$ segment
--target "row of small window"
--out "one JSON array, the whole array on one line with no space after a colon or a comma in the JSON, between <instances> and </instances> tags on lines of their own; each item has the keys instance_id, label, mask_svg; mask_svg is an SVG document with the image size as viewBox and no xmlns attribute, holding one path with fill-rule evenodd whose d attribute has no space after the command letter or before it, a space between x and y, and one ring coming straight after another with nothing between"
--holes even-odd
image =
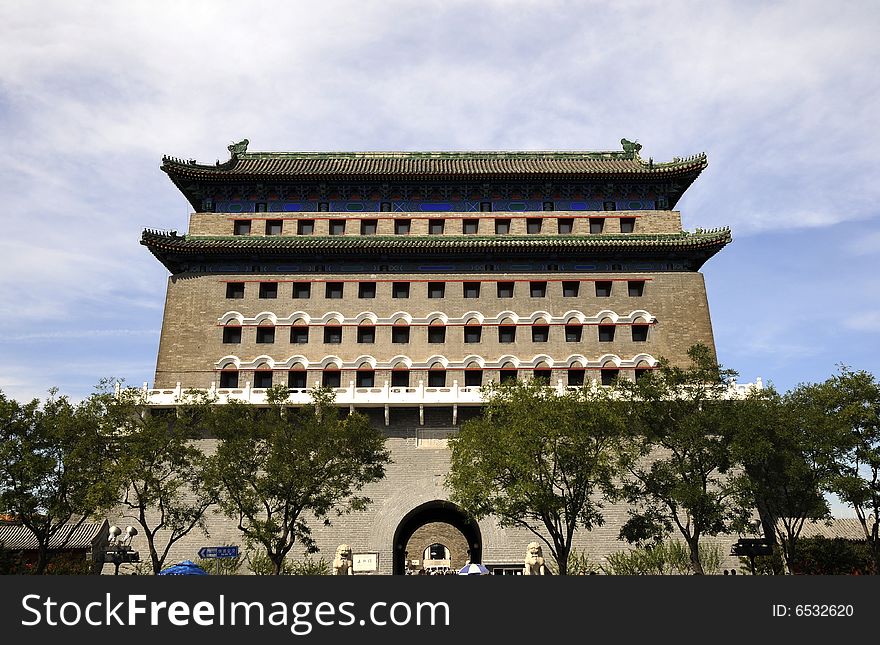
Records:
<instances>
[{"instance_id":1,"label":"row of small window","mask_svg":"<svg viewBox=\"0 0 880 645\"><path fill-rule=\"evenodd\" d=\"M282 383L275 382L275 373L269 370L256 370L253 374L253 388L268 388ZM300 369L287 372L287 387L293 389L307 389L307 371ZM427 387L447 387L447 369L429 369L427 373ZM321 386L339 388L342 382L342 375L340 369L324 369L321 376ZM394 369L391 373L390 387L411 388L410 370ZM375 370L362 370L355 371L355 386L361 388L376 387ZM239 370L223 370L220 374L220 388L238 388L241 379ZM483 385L484 377L484 369L466 369L464 373L464 387L479 387ZM571 368L566 370L567 386L582 386L585 382L586 369L581 368ZM620 375L620 370L602 368L598 380L603 385L611 385ZM499 383L515 382L520 376L520 370L513 368L499 370ZM532 377L550 382L553 372L549 369L537 369L532 372ZM634 379L638 380L649 371L649 368L636 368Z\"/></svg>"},{"instance_id":2,"label":"row of small window","mask_svg":"<svg viewBox=\"0 0 880 645\"><path fill-rule=\"evenodd\" d=\"M279 282L259 282L259 299L277 299ZM326 299L343 299L345 282L326 282L324 292ZM427 298L432 299L446 298L447 282L427 282ZM359 282L357 287L359 299L375 299L377 292L377 282ZM242 299L245 295L245 282L228 282L226 286L226 299ZM411 282L392 282L391 297L397 299L406 299L410 297ZM504 299L514 297L516 283L512 281L496 282L496 297ZM481 282L462 282L462 297L469 299L481 298ZM310 282L294 282L291 295L295 299L309 299L312 291ZM529 296L533 298L543 298L547 296L548 281L529 281ZM643 297L645 280L628 280L627 285L627 293L629 297ZM562 281L562 297L579 297L580 281ZM608 297L612 296L613 281L595 281L595 297Z\"/></svg>"},{"instance_id":3,"label":"row of small window","mask_svg":"<svg viewBox=\"0 0 880 645\"><path fill-rule=\"evenodd\" d=\"M254 207L255 212L269 212L268 202L256 202ZM480 212L491 212L493 208L492 202L483 200L480 204ZM603 209L606 211L616 211L616 201L603 201ZM321 212L330 212L330 202L317 202L317 210ZM542 205L543 211L555 211L555 203L552 201L544 201ZM380 212L390 212L393 210L391 202L380 202ZM213 200L207 200L208 205L213 206Z\"/></svg>"},{"instance_id":4,"label":"row of small window","mask_svg":"<svg viewBox=\"0 0 880 645\"><path fill-rule=\"evenodd\" d=\"M315 219L296 219L296 235L315 235ZM233 235L250 235L253 229L252 219L236 219L233 225ZM265 235L282 235L285 221L281 219L267 219L265 223ZM376 235L378 231L378 219L361 219L359 233L363 236ZM462 222L461 233L467 235L478 234L480 227L480 218L464 218ZM511 234L511 218L495 218L494 223L494 234L499 235ZM446 229L445 219L433 218L428 221L428 235L443 235ZM330 219L328 231L329 235L345 235L347 222L345 219ZM411 231L411 219L397 218L394 222L394 235L408 235ZM527 218L526 229L527 234L541 234L544 227L544 218ZM574 229L574 218L557 218L557 234L571 234ZM589 218L589 233L594 234L604 233L605 228L605 218ZM620 233L633 233L635 228L635 218L620 218Z\"/></svg>"},{"instance_id":5,"label":"row of small window","mask_svg":"<svg viewBox=\"0 0 880 645\"><path fill-rule=\"evenodd\" d=\"M343 340L343 331L341 325L328 325L323 328L323 344L341 344ZM463 343L468 344L483 343L482 325L465 325L463 329ZM374 325L361 325L357 327L356 337L359 344L374 344L377 338ZM309 340L309 327L301 324L290 327L290 344L307 344ZM431 344L441 344L446 342L447 328L441 325L427 326L427 342ZM410 342L410 326L395 325L391 329L391 342L395 344L406 344ZM276 328L269 326L256 327L256 344L274 344L276 335ZM498 342L503 344L516 343L517 325L499 325L498 330ZM223 330L223 344L240 344L242 339L242 326L225 326ZM532 325L531 330L532 343L545 343L550 341L550 325ZM599 342L614 342L618 325L597 325ZM633 342L647 342L649 324L632 324L631 329L631 338ZM565 342L582 342L583 325L565 325Z\"/></svg>"}]
</instances>

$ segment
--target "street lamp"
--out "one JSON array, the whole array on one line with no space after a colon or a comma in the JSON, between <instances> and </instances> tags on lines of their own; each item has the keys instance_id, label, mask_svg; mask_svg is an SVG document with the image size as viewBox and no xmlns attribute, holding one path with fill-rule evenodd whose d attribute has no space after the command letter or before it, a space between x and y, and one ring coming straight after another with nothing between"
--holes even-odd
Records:
<instances>
[{"instance_id":1,"label":"street lamp","mask_svg":"<svg viewBox=\"0 0 880 645\"><path fill-rule=\"evenodd\" d=\"M731 555L742 556L748 557L750 565L750 570L752 575L756 575L755 557L760 556L767 556L772 555L772 546L769 540L765 538L741 538L732 546ZM755 520L749 523L753 534L758 535L762 526L759 520Z\"/></svg>"},{"instance_id":2,"label":"street lamp","mask_svg":"<svg viewBox=\"0 0 880 645\"><path fill-rule=\"evenodd\" d=\"M119 567L122 562L140 562L139 553L131 550L130 542L133 537L138 534L137 529L131 526L126 527L125 532L125 537L122 537L123 531L118 527L114 525L109 527L109 534L108 547L105 553L105 560L109 559L114 565L114 575L118 575Z\"/></svg>"}]
</instances>

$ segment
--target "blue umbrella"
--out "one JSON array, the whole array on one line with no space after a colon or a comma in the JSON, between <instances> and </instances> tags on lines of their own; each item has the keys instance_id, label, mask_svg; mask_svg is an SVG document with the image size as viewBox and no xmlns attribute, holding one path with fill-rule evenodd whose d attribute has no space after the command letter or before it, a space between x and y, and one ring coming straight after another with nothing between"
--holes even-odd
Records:
<instances>
[{"instance_id":1,"label":"blue umbrella","mask_svg":"<svg viewBox=\"0 0 880 645\"><path fill-rule=\"evenodd\" d=\"M206 571L196 564L189 560L185 560L175 565L171 566L160 571L158 575L209 575Z\"/></svg>"},{"instance_id":2,"label":"blue umbrella","mask_svg":"<svg viewBox=\"0 0 880 645\"><path fill-rule=\"evenodd\" d=\"M478 563L469 563L457 572L459 576L460 575L486 575L490 574L489 570L483 565Z\"/></svg>"}]
</instances>

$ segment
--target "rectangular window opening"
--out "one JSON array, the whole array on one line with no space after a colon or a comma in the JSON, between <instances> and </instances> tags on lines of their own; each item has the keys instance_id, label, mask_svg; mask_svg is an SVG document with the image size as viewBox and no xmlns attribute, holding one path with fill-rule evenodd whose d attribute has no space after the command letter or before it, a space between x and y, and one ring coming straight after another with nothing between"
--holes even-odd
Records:
<instances>
[{"instance_id":1,"label":"rectangular window opening","mask_svg":"<svg viewBox=\"0 0 880 645\"><path fill-rule=\"evenodd\" d=\"M463 297L466 299L476 299L480 297L480 282L463 282Z\"/></svg>"},{"instance_id":2,"label":"rectangular window opening","mask_svg":"<svg viewBox=\"0 0 880 645\"><path fill-rule=\"evenodd\" d=\"M341 344L342 340L342 327L338 325L333 325L324 327L324 344Z\"/></svg>"},{"instance_id":3,"label":"rectangular window opening","mask_svg":"<svg viewBox=\"0 0 880 645\"><path fill-rule=\"evenodd\" d=\"M396 299L408 299L410 291L410 282L394 282L392 286L392 297Z\"/></svg>"},{"instance_id":4,"label":"rectangular window opening","mask_svg":"<svg viewBox=\"0 0 880 645\"><path fill-rule=\"evenodd\" d=\"M437 299L444 298L445 294L445 282L428 282L428 293L427 295L429 299Z\"/></svg>"},{"instance_id":5,"label":"rectangular window opening","mask_svg":"<svg viewBox=\"0 0 880 645\"><path fill-rule=\"evenodd\" d=\"M307 388L307 372L304 370L292 370L288 372L288 388L300 390Z\"/></svg>"},{"instance_id":6,"label":"rectangular window opening","mask_svg":"<svg viewBox=\"0 0 880 645\"><path fill-rule=\"evenodd\" d=\"M343 299L343 282L327 282L325 286L325 295L326 299Z\"/></svg>"},{"instance_id":7,"label":"rectangular window opening","mask_svg":"<svg viewBox=\"0 0 880 645\"><path fill-rule=\"evenodd\" d=\"M610 297L612 290L612 281L595 281L595 293L596 297Z\"/></svg>"},{"instance_id":8,"label":"rectangular window opening","mask_svg":"<svg viewBox=\"0 0 880 645\"><path fill-rule=\"evenodd\" d=\"M230 282L226 284L226 299L243 299L245 291L245 284L242 282Z\"/></svg>"},{"instance_id":9,"label":"rectangular window opening","mask_svg":"<svg viewBox=\"0 0 880 645\"><path fill-rule=\"evenodd\" d=\"M558 230L558 234L571 234L573 231L574 218L560 218L557 220Z\"/></svg>"},{"instance_id":10,"label":"rectangular window opening","mask_svg":"<svg viewBox=\"0 0 880 645\"><path fill-rule=\"evenodd\" d=\"M226 370L220 373L220 388L238 388L239 372L235 370Z\"/></svg>"},{"instance_id":11,"label":"rectangular window opening","mask_svg":"<svg viewBox=\"0 0 880 645\"><path fill-rule=\"evenodd\" d=\"M544 343L548 342L549 338L549 326L543 325L533 325L532 328L532 343Z\"/></svg>"},{"instance_id":12,"label":"rectangular window opening","mask_svg":"<svg viewBox=\"0 0 880 645\"><path fill-rule=\"evenodd\" d=\"M514 282L497 282L497 298L513 298L514 292Z\"/></svg>"},{"instance_id":13,"label":"rectangular window opening","mask_svg":"<svg viewBox=\"0 0 880 645\"><path fill-rule=\"evenodd\" d=\"M631 297L642 297L644 292L645 281L628 281L628 295Z\"/></svg>"},{"instance_id":14,"label":"rectangular window opening","mask_svg":"<svg viewBox=\"0 0 880 645\"><path fill-rule=\"evenodd\" d=\"M516 326L512 325L502 325L498 327L499 343L506 344L515 343L516 337Z\"/></svg>"},{"instance_id":15,"label":"rectangular window opening","mask_svg":"<svg viewBox=\"0 0 880 645\"><path fill-rule=\"evenodd\" d=\"M259 344L270 344L274 343L275 339L275 327L258 327L256 334L256 342Z\"/></svg>"},{"instance_id":16,"label":"rectangular window opening","mask_svg":"<svg viewBox=\"0 0 880 645\"><path fill-rule=\"evenodd\" d=\"M261 282L259 289L259 298L264 299L273 299L277 298L278 290L278 282Z\"/></svg>"},{"instance_id":17,"label":"rectangular window opening","mask_svg":"<svg viewBox=\"0 0 880 645\"><path fill-rule=\"evenodd\" d=\"M358 286L358 297L361 299L374 299L376 296L376 282L360 282Z\"/></svg>"},{"instance_id":18,"label":"rectangular window opening","mask_svg":"<svg viewBox=\"0 0 880 645\"><path fill-rule=\"evenodd\" d=\"M283 221L281 220L274 220L266 220L266 226L265 231L266 235L282 235Z\"/></svg>"},{"instance_id":19,"label":"rectangular window opening","mask_svg":"<svg viewBox=\"0 0 880 645\"><path fill-rule=\"evenodd\" d=\"M632 325L632 342L645 342L647 341L649 326L647 325Z\"/></svg>"},{"instance_id":20,"label":"rectangular window opening","mask_svg":"<svg viewBox=\"0 0 880 645\"><path fill-rule=\"evenodd\" d=\"M234 225L233 234L238 236L243 235L249 235L251 232L251 220L235 220Z\"/></svg>"},{"instance_id":21,"label":"rectangular window opening","mask_svg":"<svg viewBox=\"0 0 880 645\"><path fill-rule=\"evenodd\" d=\"M546 297L547 281L534 281L530 283L530 298L542 298Z\"/></svg>"}]
</instances>

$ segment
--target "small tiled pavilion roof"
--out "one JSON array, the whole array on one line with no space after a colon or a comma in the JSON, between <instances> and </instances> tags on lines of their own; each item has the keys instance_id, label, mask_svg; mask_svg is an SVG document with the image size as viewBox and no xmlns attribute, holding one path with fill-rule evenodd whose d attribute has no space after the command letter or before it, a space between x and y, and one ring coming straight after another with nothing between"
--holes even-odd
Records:
<instances>
[{"instance_id":1,"label":"small tiled pavilion roof","mask_svg":"<svg viewBox=\"0 0 880 645\"><path fill-rule=\"evenodd\" d=\"M108 524L106 520L102 523L90 522L85 522L78 526L71 524L64 526L50 539L49 549L85 550L91 549L102 536L106 536ZM32 532L26 527L19 523L9 522L1 522L0 527L0 544L6 549L14 551L22 551L35 550L39 548L38 541Z\"/></svg>"},{"instance_id":2,"label":"small tiled pavilion roof","mask_svg":"<svg viewBox=\"0 0 880 645\"><path fill-rule=\"evenodd\" d=\"M636 253L640 255L680 253L695 256L704 262L732 240L729 228L721 228L693 233L638 235L546 236L270 236L181 236L174 232L143 231L141 242L173 273L182 257L229 257L257 252L262 256L297 257L316 255L356 254L369 256L388 255L457 255L492 252L515 255L552 252L593 256L601 254Z\"/></svg>"},{"instance_id":3,"label":"small tiled pavilion roof","mask_svg":"<svg viewBox=\"0 0 880 645\"><path fill-rule=\"evenodd\" d=\"M804 523L800 535L801 538L821 537L829 539L839 538L858 541L861 541L866 539L863 527L857 518L834 518L828 523L821 521L809 521ZM873 518L869 518L869 526L873 522Z\"/></svg>"}]
</instances>

